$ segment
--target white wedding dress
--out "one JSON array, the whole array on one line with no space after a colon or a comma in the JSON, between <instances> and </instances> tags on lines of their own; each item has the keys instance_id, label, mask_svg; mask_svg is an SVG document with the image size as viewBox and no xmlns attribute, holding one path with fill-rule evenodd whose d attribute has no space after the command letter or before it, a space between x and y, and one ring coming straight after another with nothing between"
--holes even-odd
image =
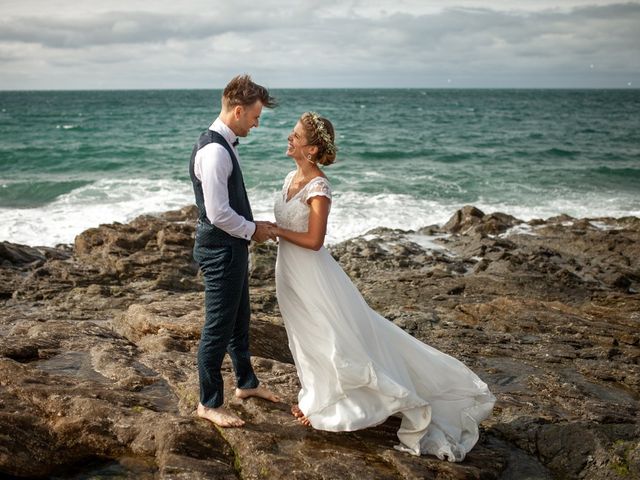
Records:
<instances>
[{"instance_id":1,"label":"white wedding dress","mask_svg":"<svg viewBox=\"0 0 640 480\"><path fill-rule=\"evenodd\" d=\"M394 414L401 413L402 421L398 434L401 444L395 448L417 455L427 453L451 461L461 461L478 440L478 423L490 415L495 401L486 384L460 361L419 341L371 309L339 265L324 247L317 251L303 248L284 240L280 240L276 265L276 284L278 301L301 386L298 398L299 407L316 429L331 431L351 431L378 425ZM309 214L308 199L319 194L331 198L331 186L324 177L316 177L287 202L286 195L295 171L286 177L282 191L275 200L275 218L280 227L300 232L307 231Z\"/></svg>"}]
</instances>

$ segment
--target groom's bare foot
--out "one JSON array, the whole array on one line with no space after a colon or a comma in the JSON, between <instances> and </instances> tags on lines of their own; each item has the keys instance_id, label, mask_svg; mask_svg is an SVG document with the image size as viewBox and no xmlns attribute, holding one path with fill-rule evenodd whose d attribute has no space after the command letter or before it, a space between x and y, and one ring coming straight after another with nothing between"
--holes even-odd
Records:
<instances>
[{"instance_id":1,"label":"groom's bare foot","mask_svg":"<svg viewBox=\"0 0 640 480\"><path fill-rule=\"evenodd\" d=\"M268 400L275 403L282 401L279 397L269 390L263 387L259 386L256 388L248 389L244 389L236 388L235 393L236 397L240 399L245 399L251 397L256 397Z\"/></svg>"},{"instance_id":2,"label":"groom's bare foot","mask_svg":"<svg viewBox=\"0 0 640 480\"><path fill-rule=\"evenodd\" d=\"M240 427L246 423L236 415L223 407L213 408L207 407L199 403L197 409L197 415L202 418L206 419L221 427Z\"/></svg>"},{"instance_id":3,"label":"groom's bare foot","mask_svg":"<svg viewBox=\"0 0 640 480\"><path fill-rule=\"evenodd\" d=\"M296 419L302 424L306 426L311 426L311 422L309 420L300 409L298 405L293 405L291 408L291 412Z\"/></svg>"}]
</instances>

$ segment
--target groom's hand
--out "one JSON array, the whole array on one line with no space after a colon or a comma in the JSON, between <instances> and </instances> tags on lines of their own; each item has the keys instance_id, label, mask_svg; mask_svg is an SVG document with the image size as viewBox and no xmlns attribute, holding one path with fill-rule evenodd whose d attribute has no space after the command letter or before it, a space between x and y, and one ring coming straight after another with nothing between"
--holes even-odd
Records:
<instances>
[{"instance_id":1,"label":"groom's hand","mask_svg":"<svg viewBox=\"0 0 640 480\"><path fill-rule=\"evenodd\" d=\"M275 239L275 234L273 225L271 222L261 221L255 221L256 229L252 237L252 240L261 243L267 240L271 239Z\"/></svg>"}]
</instances>

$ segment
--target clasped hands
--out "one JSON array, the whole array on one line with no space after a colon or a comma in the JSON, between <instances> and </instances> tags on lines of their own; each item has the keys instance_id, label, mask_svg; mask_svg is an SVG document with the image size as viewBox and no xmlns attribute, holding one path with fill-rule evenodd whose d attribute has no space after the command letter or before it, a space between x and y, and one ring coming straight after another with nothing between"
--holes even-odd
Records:
<instances>
[{"instance_id":1,"label":"clasped hands","mask_svg":"<svg viewBox=\"0 0 640 480\"><path fill-rule=\"evenodd\" d=\"M276 232L277 226L275 223L267 221L255 221L256 229L251 239L259 243L264 242L268 240L276 240L277 236Z\"/></svg>"}]
</instances>

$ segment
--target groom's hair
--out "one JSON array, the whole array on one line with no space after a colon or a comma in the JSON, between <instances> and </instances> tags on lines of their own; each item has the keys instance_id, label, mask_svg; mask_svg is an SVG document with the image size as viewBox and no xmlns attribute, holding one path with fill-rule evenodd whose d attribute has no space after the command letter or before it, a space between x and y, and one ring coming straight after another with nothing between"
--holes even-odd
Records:
<instances>
[{"instance_id":1,"label":"groom's hair","mask_svg":"<svg viewBox=\"0 0 640 480\"><path fill-rule=\"evenodd\" d=\"M253 82L248 74L235 76L227 85L224 90L222 98L223 108L229 109L239 105L244 106L252 105L259 100L264 107L271 108L276 107L276 102L275 98L271 96L266 88Z\"/></svg>"}]
</instances>

